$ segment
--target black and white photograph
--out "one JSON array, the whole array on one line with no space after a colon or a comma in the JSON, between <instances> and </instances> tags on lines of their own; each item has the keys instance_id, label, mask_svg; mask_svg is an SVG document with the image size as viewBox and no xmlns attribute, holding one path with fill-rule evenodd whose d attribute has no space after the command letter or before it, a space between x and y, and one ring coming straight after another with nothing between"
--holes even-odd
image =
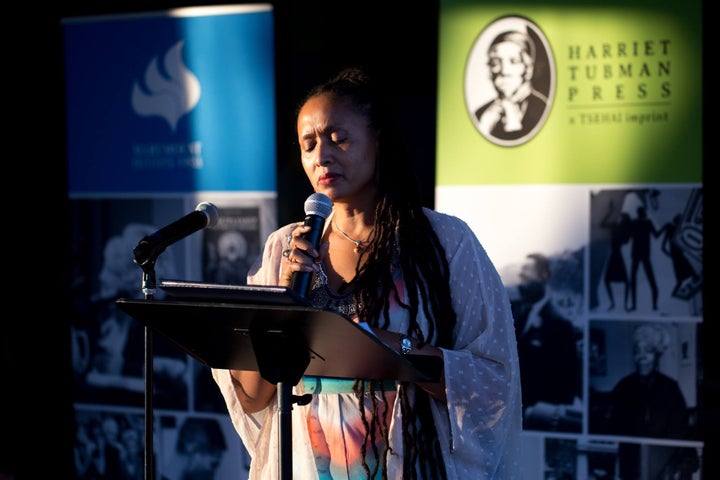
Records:
<instances>
[{"instance_id":1,"label":"black and white photograph","mask_svg":"<svg viewBox=\"0 0 720 480\"><path fill-rule=\"evenodd\" d=\"M581 433L583 414L582 396L583 332L581 317L583 276L583 249L576 252L566 252L562 255L549 255L539 252L529 252L521 264L516 285L507 287L514 316L520 366L523 404L523 428L527 430L544 430Z\"/></svg>"},{"instance_id":2,"label":"black and white photograph","mask_svg":"<svg viewBox=\"0 0 720 480\"><path fill-rule=\"evenodd\" d=\"M249 467L249 458L241 442L227 416L216 417L204 415L163 415L158 419L159 423L156 443L159 457L157 462L158 480L207 480L240 479L246 478Z\"/></svg>"},{"instance_id":3,"label":"black and white photograph","mask_svg":"<svg viewBox=\"0 0 720 480\"><path fill-rule=\"evenodd\" d=\"M589 430L591 434L678 440L698 440L699 364L698 353L699 333L696 322L595 320L590 323L591 341L598 342L597 355L603 358L604 368L594 370L589 377Z\"/></svg>"},{"instance_id":4,"label":"black and white photograph","mask_svg":"<svg viewBox=\"0 0 720 480\"><path fill-rule=\"evenodd\" d=\"M545 469L544 479L568 479L577 478L578 462L578 454L577 441L573 439L547 437L545 440Z\"/></svg>"},{"instance_id":5,"label":"black and white photograph","mask_svg":"<svg viewBox=\"0 0 720 480\"><path fill-rule=\"evenodd\" d=\"M617 448L617 478L660 479L696 480L702 479L700 472L701 462L701 450L696 446L649 443L642 443L620 442Z\"/></svg>"},{"instance_id":6,"label":"black and white photograph","mask_svg":"<svg viewBox=\"0 0 720 480\"><path fill-rule=\"evenodd\" d=\"M125 410L85 409L75 410L75 436L72 449L76 480L118 479L123 480L144 480L144 418L142 412L133 412Z\"/></svg>"},{"instance_id":7,"label":"black and white photograph","mask_svg":"<svg viewBox=\"0 0 720 480\"><path fill-rule=\"evenodd\" d=\"M246 278L250 268L260 252L260 220L261 222L259 207L225 207L221 206L219 210L220 214L217 225L207 231L204 237L204 281L211 283L241 285L246 284Z\"/></svg>"},{"instance_id":8,"label":"black and white photograph","mask_svg":"<svg viewBox=\"0 0 720 480\"><path fill-rule=\"evenodd\" d=\"M598 190L591 193L591 208L590 289L589 296L591 312L622 315L649 314L666 316L697 317L703 313L702 285L703 281L703 211L702 206L703 192L701 186L675 187L648 187Z\"/></svg>"},{"instance_id":9,"label":"black and white photograph","mask_svg":"<svg viewBox=\"0 0 720 480\"><path fill-rule=\"evenodd\" d=\"M452 212L468 222L497 266L510 300L513 311L520 366L523 402L523 429L530 432L543 431L581 434L584 420L583 373L585 328L587 323L585 289L587 240L587 228L578 228L578 224L586 223L588 213L587 188L572 186L530 186L520 189L510 186L489 186L438 192L439 209L453 205ZM513 235L499 235L487 227L496 222L511 222ZM471 196L475 199L472 203L462 200Z\"/></svg>"},{"instance_id":10,"label":"black and white photograph","mask_svg":"<svg viewBox=\"0 0 720 480\"><path fill-rule=\"evenodd\" d=\"M75 253L73 267L72 295L76 313L71 325L71 346L75 401L79 403L139 406L143 405L145 392L145 326L118 308L115 301L120 298L143 298L143 270L133 262L133 250L145 236L151 235L165 225L183 216L185 202L179 199L79 199L72 202L75 219L73 232ZM184 409L188 408L188 357L175 345L160 336L153 336L154 401L159 408ZM158 278L176 278L184 273L182 245L170 245L156 260L154 270ZM157 297L162 298L162 292L158 291Z\"/></svg>"}]
</instances>

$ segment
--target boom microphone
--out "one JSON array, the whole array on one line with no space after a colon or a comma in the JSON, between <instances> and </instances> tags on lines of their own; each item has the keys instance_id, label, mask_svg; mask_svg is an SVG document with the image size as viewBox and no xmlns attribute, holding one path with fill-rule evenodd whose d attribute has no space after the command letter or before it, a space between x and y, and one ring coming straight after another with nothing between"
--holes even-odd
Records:
<instances>
[{"instance_id":1,"label":"boom microphone","mask_svg":"<svg viewBox=\"0 0 720 480\"><path fill-rule=\"evenodd\" d=\"M304 209L306 216L303 225L312 227L310 231L302 235L302 237L308 239L316 250L319 249L324 227L325 220L330 214L332 210L332 202L329 197L321 193L314 193L305 200ZM306 298L310 292L313 272L306 272L298 271L293 273L291 281L291 289L301 297Z\"/></svg>"},{"instance_id":2,"label":"boom microphone","mask_svg":"<svg viewBox=\"0 0 720 480\"><path fill-rule=\"evenodd\" d=\"M134 262L140 266L144 266L148 262L153 261L170 245L201 229L214 226L218 222L219 213L215 205L208 202L202 202L197 206L195 210L176 221L164 227L152 234L143 237L133 251L134 257Z\"/></svg>"}]
</instances>

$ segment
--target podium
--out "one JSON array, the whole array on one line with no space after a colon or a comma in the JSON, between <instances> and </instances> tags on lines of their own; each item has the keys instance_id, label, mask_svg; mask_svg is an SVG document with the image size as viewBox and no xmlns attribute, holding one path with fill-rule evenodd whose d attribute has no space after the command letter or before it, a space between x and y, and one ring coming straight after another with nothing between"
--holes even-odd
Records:
<instances>
[{"instance_id":1,"label":"podium","mask_svg":"<svg viewBox=\"0 0 720 480\"><path fill-rule=\"evenodd\" d=\"M171 295L164 299L117 299L117 306L150 329L166 338L200 362L212 368L260 371L261 376L278 387L281 479L292 480L292 459L291 412L293 403L306 404L311 397L293 397L292 388L305 375L346 379L389 380L431 382L440 379L442 364L440 358L417 355L402 356L360 325L336 313L311 307L285 287L224 286L195 284L193 288L165 289Z\"/></svg>"}]
</instances>

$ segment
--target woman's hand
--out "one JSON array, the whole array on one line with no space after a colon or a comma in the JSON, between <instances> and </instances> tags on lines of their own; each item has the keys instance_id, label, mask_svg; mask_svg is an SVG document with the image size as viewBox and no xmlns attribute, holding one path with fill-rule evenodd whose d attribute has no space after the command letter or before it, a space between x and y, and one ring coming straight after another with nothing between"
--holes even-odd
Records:
<instances>
[{"instance_id":1,"label":"woman's hand","mask_svg":"<svg viewBox=\"0 0 720 480\"><path fill-rule=\"evenodd\" d=\"M445 389L444 365L440 376L436 382L415 382L418 386L426 391L435 398L446 403L447 399ZM390 347L400 353L400 346L401 334L394 332L378 328L371 328L377 338ZM412 355L421 355L437 357L442 361L443 357L442 350L426 343L422 348L418 348L415 340L412 340L414 346L412 350Z\"/></svg>"},{"instance_id":2,"label":"woman's hand","mask_svg":"<svg viewBox=\"0 0 720 480\"><path fill-rule=\"evenodd\" d=\"M289 248L283 251L283 260L281 264L280 286L290 287L294 272L315 272L318 268L318 264L326 253L328 246L326 241L320 248L322 252L319 252L308 239L303 236L311 230L311 227L303 224L298 224L292 231L290 237Z\"/></svg>"}]
</instances>

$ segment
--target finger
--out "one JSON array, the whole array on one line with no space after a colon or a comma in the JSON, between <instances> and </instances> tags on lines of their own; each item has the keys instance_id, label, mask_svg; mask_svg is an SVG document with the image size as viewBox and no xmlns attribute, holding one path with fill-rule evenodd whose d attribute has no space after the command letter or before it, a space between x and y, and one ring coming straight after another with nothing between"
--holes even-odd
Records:
<instances>
[{"instance_id":1,"label":"finger","mask_svg":"<svg viewBox=\"0 0 720 480\"><path fill-rule=\"evenodd\" d=\"M295 272L312 272L314 269L312 264L308 264L296 261L298 259L291 254L283 259L280 278L281 278L280 285L283 286L291 286L293 276ZM301 257L308 258L304 255L300 254Z\"/></svg>"},{"instance_id":2,"label":"finger","mask_svg":"<svg viewBox=\"0 0 720 480\"><path fill-rule=\"evenodd\" d=\"M297 256L299 257L303 255L309 258L314 263L319 256L319 253L311 243L310 241L301 237L297 237L299 238L293 240L290 245L292 251L291 255Z\"/></svg>"},{"instance_id":3,"label":"finger","mask_svg":"<svg viewBox=\"0 0 720 480\"><path fill-rule=\"evenodd\" d=\"M304 266L312 266L315 262L315 257L311 256L309 253L302 249L297 248L292 250L292 251L288 257L293 264Z\"/></svg>"},{"instance_id":4,"label":"finger","mask_svg":"<svg viewBox=\"0 0 720 480\"><path fill-rule=\"evenodd\" d=\"M293 273L294 273L291 266L292 264L289 259L285 259L283 262L282 272L281 272L279 284L281 286L290 286L292 282Z\"/></svg>"},{"instance_id":5,"label":"finger","mask_svg":"<svg viewBox=\"0 0 720 480\"><path fill-rule=\"evenodd\" d=\"M283 259L283 265L287 264L292 265L312 265L314 262L314 258L310 256L303 250L297 246L292 246L291 244L290 248L286 249L281 252Z\"/></svg>"},{"instance_id":6,"label":"finger","mask_svg":"<svg viewBox=\"0 0 720 480\"><path fill-rule=\"evenodd\" d=\"M299 272L312 272L313 270L312 264L303 263L296 261L291 255L283 263L283 276L289 283L292 278L294 273Z\"/></svg>"},{"instance_id":7,"label":"finger","mask_svg":"<svg viewBox=\"0 0 720 480\"><path fill-rule=\"evenodd\" d=\"M298 240L296 239L302 238L302 236L311 230L311 227L307 225L301 224L297 224L293 229L291 233L291 236L293 240Z\"/></svg>"}]
</instances>

